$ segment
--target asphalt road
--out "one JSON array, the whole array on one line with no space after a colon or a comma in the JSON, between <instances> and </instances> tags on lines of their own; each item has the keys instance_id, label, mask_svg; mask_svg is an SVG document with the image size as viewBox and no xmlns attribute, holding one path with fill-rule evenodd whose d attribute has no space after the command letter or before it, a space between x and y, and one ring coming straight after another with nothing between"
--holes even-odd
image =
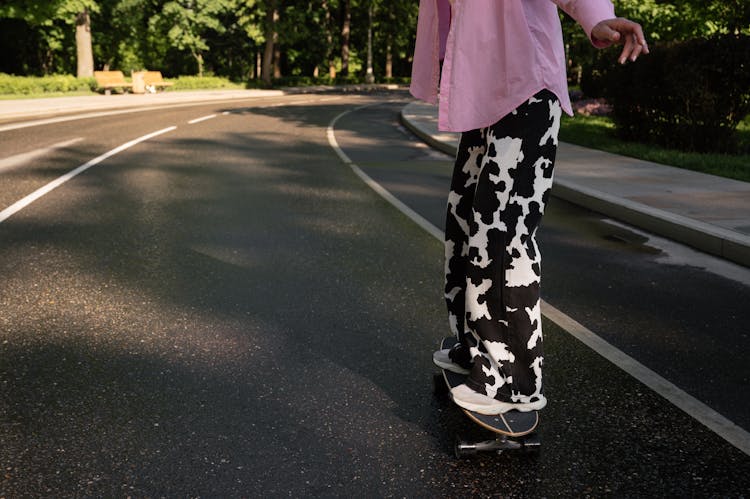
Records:
<instances>
[{"instance_id":1,"label":"asphalt road","mask_svg":"<svg viewBox=\"0 0 750 499\"><path fill-rule=\"evenodd\" d=\"M109 157L0 223L0 497L51 496L329 497L584 496L744 496L750 488L750 458L550 323L545 323L548 407L542 415L540 455L484 455L458 462L451 454L453 435L481 435L448 401L432 395L430 354L446 331L442 299L442 246L374 193L337 158L326 139L326 125L340 113L367 104L379 104L348 114L337 126L337 139L346 153L435 224L440 224L450 161L398 129L395 119L403 94L290 96L230 105L211 104L74 121L0 133L0 157L17 159L0 164L0 211L59 176L128 141L171 126L178 127ZM593 215L555 201L544 225L545 298L594 330L608 332L642 362L666 365L671 380L747 422L747 368L739 354L746 350L746 286L699 269L665 264L626 229L613 229ZM81 138L24 163L18 155Z\"/></svg>"}]
</instances>

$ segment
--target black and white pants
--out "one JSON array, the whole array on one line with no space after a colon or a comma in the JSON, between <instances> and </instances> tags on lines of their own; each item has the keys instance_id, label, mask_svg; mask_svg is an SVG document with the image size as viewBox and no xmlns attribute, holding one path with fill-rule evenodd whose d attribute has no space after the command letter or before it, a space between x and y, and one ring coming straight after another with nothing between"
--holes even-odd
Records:
<instances>
[{"instance_id":1,"label":"black and white pants","mask_svg":"<svg viewBox=\"0 0 750 499\"><path fill-rule=\"evenodd\" d=\"M560 102L552 92L543 90L492 126L463 133L459 145L448 202L445 236L445 294L451 328L473 359L473 366L466 384L476 391L505 402L530 403L544 400L542 377L543 354L540 303L541 260L535 237L553 182L553 168L557 146L561 112Z\"/></svg>"}]
</instances>

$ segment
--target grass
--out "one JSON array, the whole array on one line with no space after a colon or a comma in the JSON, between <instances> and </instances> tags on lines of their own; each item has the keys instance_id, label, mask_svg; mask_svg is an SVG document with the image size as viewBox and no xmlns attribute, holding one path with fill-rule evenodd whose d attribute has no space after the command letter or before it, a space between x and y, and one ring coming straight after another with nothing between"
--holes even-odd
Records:
<instances>
[{"instance_id":1,"label":"grass","mask_svg":"<svg viewBox=\"0 0 750 499\"><path fill-rule=\"evenodd\" d=\"M577 115L573 118L564 115L561 126L560 139L566 142L640 159L734 179L750 182L750 154L729 155L687 152L665 148L655 145L623 141L615 136L613 121L606 117ZM741 150L750 150L750 115L738 127Z\"/></svg>"},{"instance_id":2,"label":"grass","mask_svg":"<svg viewBox=\"0 0 750 499\"><path fill-rule=\"evenodd\" d=\"M52 98L59 97L82 96L98 95L97 93L89 90L80 90L78 91L68 91L46 92L40 92L25 94L0 94L0 100L15 100L39 98Z\"/></svg>"},{"instance_id":3,"label":"grass","mask_svg":"<svg viewBox=\"0 0 750 499\"><path fill-rule=\"evenodd\" d=\"M29 76L17 76L0 73L0 99L4 100L68 96L97 95L95 78L79 78L69 75ZM246 88L245 84L231 81L225 77L206 76L202 77L192 76L181 76L166 79L175 85L166 89L170 91L208 89L235 89ZM130 82L130 78L126 76L125 81Z\"/></svg>"}]
</instances>

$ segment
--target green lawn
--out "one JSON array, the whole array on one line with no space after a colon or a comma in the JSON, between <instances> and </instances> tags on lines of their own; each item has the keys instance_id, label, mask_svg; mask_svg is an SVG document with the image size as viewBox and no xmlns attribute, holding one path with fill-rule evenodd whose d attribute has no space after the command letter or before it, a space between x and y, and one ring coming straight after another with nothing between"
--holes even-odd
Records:
<instances>
[{"instance_id":1,"label":"green lawn","mask_svg":"<svg viewBox=\"0 0 750 499\"><path fill-rule=\"evenodd\" d=\"M636 158L750 182L750 154L732 155L694 153L662 148L656 145L627 142L617 138L614 133L614 125L610 118L602 117L577 115L573 118L564 115L561 126L560 139L567 142ZM739 125L738 130L743 150L750 150L750 115Z\"/></svg>"},{"instance_id":2,"label":"green lawn","mask_svg":"<svg viewBox=\"0 0 750 499\"><path fill-rule=\"evenodd\" d=\"M97 93L89 90L78 90L80 91L54 92L39 92L27 94L0 94L0 100L14 100L38 98L47 98L64 97L77 96L98 95Z\"/></svg>"}]
</instances>

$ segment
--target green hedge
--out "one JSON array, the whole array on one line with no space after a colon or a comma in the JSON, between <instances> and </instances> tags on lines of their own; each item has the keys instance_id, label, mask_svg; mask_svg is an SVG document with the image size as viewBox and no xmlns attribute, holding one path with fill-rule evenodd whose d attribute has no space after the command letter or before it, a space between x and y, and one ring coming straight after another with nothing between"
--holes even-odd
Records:
<instances>
[{"instance_id":1,"label":"green hedge","mask_svg":"<svg viewBox=\"0 0 750 499\"><path fill-rule=\"evenodd\" d=\"M58 93L88 91L96 91L98 87L94 78L78 78L68 75L55 75L40 77L34 77L16 76L0 73L0 95L38 95L48 93ZM185 90L263 87L261 80L253 80L246 83L237 83L223 77L211 76L181 76L174 78L164 78L175 84L166 90ZM301 76L292 76L273 80L273 86L298 86L348 84L360 84L365 82L361 76L339 77L333 80L327 77L316 78ZM390 79L381 79L379 83L408 83L410 78L392 78Z\"/></svg>"},{"instance_id":2,"label":"green hedge","mask_svg":"<svg viewBox=\"0 0 750 499\"><path fill-rule=\"evenodd\" d=\"M32 77L16 76L0 73L0 95L24 95L65 92L86 91L92 91L96 89L96 83L94 78L78 78L68 75L55 75L40 77Z\"/></svg>"},{"instance_id":3,"label":"green hedge","mask_svg":"<svg viewBox=\"0 0 750 499\"><path fill-rule=\"evenodd\" d=\"M289 76L272 79L272 87L290 87L305 86L328 85L358 85L365 84L365 78L361 75L357 74L347 76L337 75L336 79L332 79L328 76L313 77L307 76ZM394 78L378 78L375 83L384 84L408 84L411 78L405 77L396 77ZM247 85L251 87L264 87L263 81L259 80L251 80Z\"/></svg>"},{"instance_id":4,"label":"green hedge","mask_svg":"<svg viewBox=\"0 0 750 499\"><path fill-rule=\"evenodd\" d=\"M657 143L664 146L689 151L733 153L741 152L736 133L737 126L750 112L750 37L739 35L725 35L716 37L655 45L650 54L639 59L637 63L623 66L602 61L590 73L594 76L581 84L585 93L605 95L613 106L613 118L619 135L623 139Z\"/></svg>"},{"instance_id":5,"label":"green hedge","mask_svg":"<svg viewBox=\"0 0 750 499\"><path fill-rule=\"evenodd\" d=\"M201 77L197 76L180 76L176 78L165 78L166 81L174 82L174 85L167 89L174 90L209 89L236 88L244 88L245 85L233 82L226 78L213 76L205 76Z\"/></svg>"}]
</instances>

